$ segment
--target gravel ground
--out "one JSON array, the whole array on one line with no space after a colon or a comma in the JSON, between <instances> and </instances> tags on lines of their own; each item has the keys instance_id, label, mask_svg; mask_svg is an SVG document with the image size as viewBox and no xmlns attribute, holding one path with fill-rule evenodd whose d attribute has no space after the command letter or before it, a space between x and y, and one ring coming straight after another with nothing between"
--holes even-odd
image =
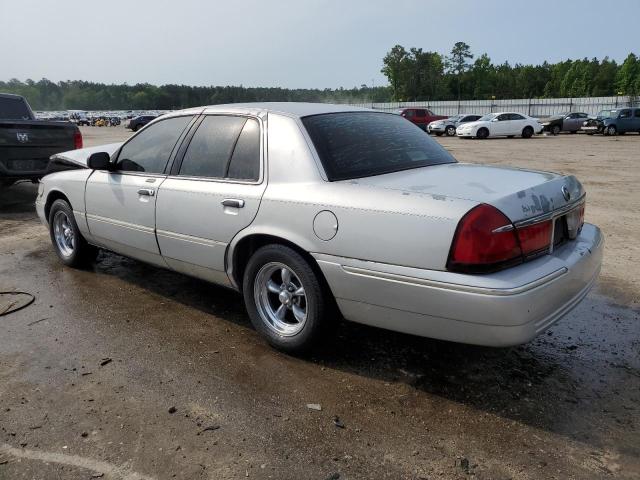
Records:
<instances>
[{"instance_id":1,"label":"gravel ground","mask_svg":"<svg viewBox=\"0 0 640 480\"><path fill-rule=\"evenodd\" d=\"M640 135L611 138L565 135L530 139L467 141L454 138L438 139L461 161L504 164L576 174L588 190L587 220L603 227L607 240L603 272L597 288L566 318L533 342L513 349L488 349L419 338L341 322L332 343L301 359L284 355L267 347L251 328L239 294L109 253L102 253L91 272L63 268L52 251L46 229L38 223L33 208L34 186L22 184L0 192L0 290L25 290L36 296L33 305L0 318L0 479L199 479L271 478L276 479L566 479L607 478L636 479L640 477L640 282L637 212L640 207ZM126 139L124 128L84 128L86 146ZM321 411L306 405L319 403Z\"/></svg>"}]
</instances>

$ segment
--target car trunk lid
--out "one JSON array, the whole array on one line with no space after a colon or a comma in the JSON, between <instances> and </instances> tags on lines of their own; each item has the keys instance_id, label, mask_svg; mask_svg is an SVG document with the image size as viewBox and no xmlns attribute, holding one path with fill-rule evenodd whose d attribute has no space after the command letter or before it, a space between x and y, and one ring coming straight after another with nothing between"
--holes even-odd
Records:
<instances>
[{"instance_id":1,"label":"car trunk lid","mask_svg":"<svg viewBox=\"0 0 640 480\"><path fill-rule=\"evenodd\" d=\"M553 173L512 168L460 163L453 163L408 170L376 176L357 179L349 181L368 186L441 197L455 198L490 204L500 210L514 223L526 221L562 209L583 197L584 191L579 181L573 176L565 176Z\"/></svg>"}]
</instances>

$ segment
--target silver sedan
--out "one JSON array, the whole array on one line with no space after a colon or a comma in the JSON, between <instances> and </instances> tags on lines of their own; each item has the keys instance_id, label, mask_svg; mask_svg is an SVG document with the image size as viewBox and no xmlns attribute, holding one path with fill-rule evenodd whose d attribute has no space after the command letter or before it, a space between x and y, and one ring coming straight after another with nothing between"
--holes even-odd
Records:
<instances>
[{"instance_id":1,"label":"silver sedan","mask_svg":"<svg viewBox=\"0 0 640 480\"><path fill-rule=\"evenodd\" d=\"M74 268L94 260L98 247L238 290L242 294L253 325L273 346L289 352L308 348L338 315L353 321L412 334L480 345L506 346L527 342L571 310L593 286L601 265L603 238L598 227L584 223L585 191L575 176L460 163L416 126L396 115L344 106L320 104L266 103L193 108L165 115L153 121L125 142L59 154L54 160L72 168L43 178L35 206L44 224L48 226L55 251L63 263Z\"/></svg>"}]
</instances>

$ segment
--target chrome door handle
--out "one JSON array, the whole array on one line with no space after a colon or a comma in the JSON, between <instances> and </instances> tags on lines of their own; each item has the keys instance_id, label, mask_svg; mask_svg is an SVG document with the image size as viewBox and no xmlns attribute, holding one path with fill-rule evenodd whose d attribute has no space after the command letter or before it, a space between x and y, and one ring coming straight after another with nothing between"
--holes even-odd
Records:
<instances>
[{"instance_id":1,"label":"chrome door handle","mask_svg":"<svg viewBox=\"0 0 640 480\"><path fill-rule=\"evenodd\" d=\"M243 208L245 204L244 200L238 199L224 199L221 203L223 204L222 205L226 207Z\"/></svg>"},{"instance_id":2,"label":"chrome door handle","mask_svg":"<svg viewBox=\"0 0 640 480\"><path fill-rule=\"evenodd\" d=\"M155 191L154 189L144 188L140 188L137 193L140 195L145 196L153 196L155 195Z\"/></svg>"}]
</instances>

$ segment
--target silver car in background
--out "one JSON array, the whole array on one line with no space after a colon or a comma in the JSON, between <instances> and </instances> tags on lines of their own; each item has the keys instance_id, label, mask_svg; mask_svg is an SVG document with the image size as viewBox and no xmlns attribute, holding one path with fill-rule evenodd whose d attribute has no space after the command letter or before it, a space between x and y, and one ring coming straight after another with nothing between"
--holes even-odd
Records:
<instances>
[{"instance_id":1,"label":"silver car in background","mask_svg":"<svg viewBox=\"0 0 640 480\"><path fill-rule=\"evenodd\" d=\"M455 136L457 127L462 124L479 120L483 115L469 114L458 114L460 115L455 115L446 119L438 120L429 123L427 127L427 132L440 136L444 134L447 136Z\"/></svg>"},{"instance_id":2,"label":"silver car in background","mask_svg":"<svg viewBox=\"0 0 640 480\"><path fill-rule=\"evenodd\" d=\"M324 104L266 103L210 106L174 112L156 119L124 143L62 153L56 160L79 168L46 176L40 185L35 207L43 223L48 226L55 251L64 264L75 267L93 260L99 247L241 291L253 325L273 346L286 351L298 351L309 347L338 315L356 322L417 335L487 346L509 346L529 341L572 309L594 285L602 261L603 238L598 227L583 223L585 200L584 188L575 177L543 172L460 163L415 125L396 115L351 107Z\"/></svg>"}]
</instances>

